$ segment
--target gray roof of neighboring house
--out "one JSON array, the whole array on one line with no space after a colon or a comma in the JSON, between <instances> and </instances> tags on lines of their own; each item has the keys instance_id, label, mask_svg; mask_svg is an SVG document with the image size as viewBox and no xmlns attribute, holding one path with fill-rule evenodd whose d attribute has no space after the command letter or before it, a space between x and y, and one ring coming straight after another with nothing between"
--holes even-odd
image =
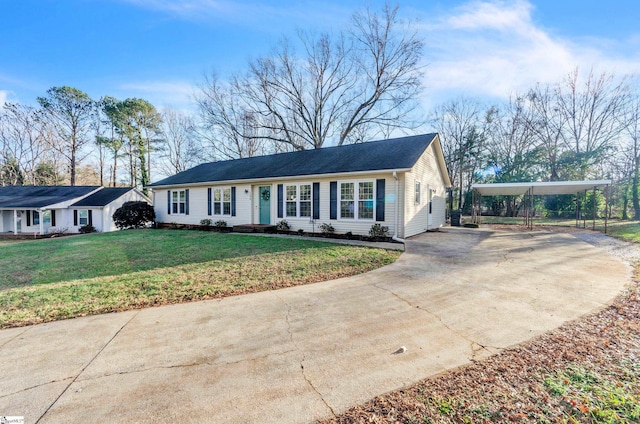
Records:
<instances>
[{"instance_id":1,"label":"gray roof of neighboring house","mask_svg":"<svg viewBox=\"0 0 640 424\"><path fill-rule=\"evenodd\" d=\"M12 209L21 208L40 208L84 196L99 188L99 186L8 186L4 187L0 187L0 208L8 208Z\"/></svg>"},{"instance_id":2,"label":"gray roof of neighboring house","mask_svg":"<svg viewBox=\"0 0 640 424\"><path fill-rule=\"evenodd\" d=\"M437 133L420 135L341 146L299 151L240 159L206 163L153 183L150 187L221 181L228 181L329 174L402 169L410 169L435 138Z\"/></svg>"},{"instance_id":3,"label":"gray roof of neighboring house","mask_svg":"<svg viewBox=\"0 0 640 424\"><path fill-rule=\"evenodd\" d=\"M107 205L118 198L130 191L135 189L131 187L117 187L115 188L104 188L80 200L72 205L72 207L102 207Z\"/></svg>"}]
</instances>

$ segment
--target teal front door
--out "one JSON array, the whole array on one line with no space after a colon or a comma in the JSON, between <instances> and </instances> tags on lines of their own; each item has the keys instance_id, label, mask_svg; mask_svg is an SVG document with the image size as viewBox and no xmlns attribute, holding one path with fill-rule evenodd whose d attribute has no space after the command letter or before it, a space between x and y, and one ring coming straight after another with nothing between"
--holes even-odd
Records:
<instances>
[{"instance_id":1,"label":"teal front door","mask_svg":"<svg viewBox=\"0 0 640 424\"><path fill-rule=\"evenodd\" d=\"M270 209L271 211L270 202L270 196L271 186L260 186L259 189L259 199L260 197L259 206L259 224L271 224L270 215Z\"/></svg>"}]
</instances>

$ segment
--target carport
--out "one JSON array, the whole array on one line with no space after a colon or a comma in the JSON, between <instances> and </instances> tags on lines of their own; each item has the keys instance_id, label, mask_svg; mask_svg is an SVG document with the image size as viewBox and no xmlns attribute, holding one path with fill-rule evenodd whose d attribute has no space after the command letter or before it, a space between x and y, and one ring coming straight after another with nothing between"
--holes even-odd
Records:
<instances>
[{"instance_id":1,"label":"carport","mask_svg":"<svg viewBox=\"0 0 640 424\"><path fill-rule=\"evenodd\" d=\"M587 181L564 181L542 182L499 183L487 184L472 184L472 222L479 224L481 220L481 209L483 196L524 196L523 202L524 210L524 222L529 229L533 229L533 213L535 205L535 196L558 195L576 195L575 215L576 219L576 227L580 226L581 219L583 228L586 228L586 216L581 216L581 205L585 203L588 190L593 190L593 206L592 227L595 231L596 205L596 198L595 194L598 189L604 190L606 208L608 212L609 192L608 188L612 180L591 180ZM605 220L604 229L607 233L608 214L605 212Z\"/></svg>"}]
</instances>

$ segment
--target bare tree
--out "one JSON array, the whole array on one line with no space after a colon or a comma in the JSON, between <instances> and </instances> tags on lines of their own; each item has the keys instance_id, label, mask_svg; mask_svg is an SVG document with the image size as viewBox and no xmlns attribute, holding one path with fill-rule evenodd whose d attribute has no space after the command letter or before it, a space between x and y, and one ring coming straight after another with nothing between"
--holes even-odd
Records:
<instances>
[{"instance_id":1,"label":"bare tree","mask_svg":"<svg viewBox=\"0 0 640 424\"><path fill-rule=\"evenodd\" d=\"M636 93L626 105L622 121L624 125L624 140L627 142L622 145L621 150L624 156L629 179L631 183L631 198L634 211L634 220L640 220L640 96ZM624 212L627 211L625 206Z\"/></svg>"},{"instance_id":2,"label":"bare tree","mask_svg":"<svg viewBox=\"0 0 640 424\"><path fill-rule=\"evenodd\" d=\"M452 185L458 189L458 208L463 208L465 187L470 187L474 180L478 165L481 161L481 152L483 152L486 121L486 115L481 106L477 101L467 98L459 98L445 103L437 107L433 112L432 121L440 136L447 165L452 181Z\"/></svg>"},{"instance_id":3,"label":"bare tree","mask_svg":"<svg viewBox=\"0 0 640 424\"><path fill-rule=\"evenodd\" d=\"M580 179L585 179L589 174L591 169L612 146L613 141L618 137L625 127L617 117L621 114L628 99L629 89L627 78L616 79L613 74L603 73L597 76L591 71L583 82L580 78L579 70L575 69L556 90L557 112L565 124L564 129L561 133L564 146L571 155L567 157L567 161L573 161L574 176Z\"/></svg>"},{"instance_id":4,"label":"bare tree","mask_svg":"<svg viewBox=\"0 0 640 424\"><path fill-rule=\"evenodd\" d=\"M158 163L161 172L167 175L172 175L186 170L198 164L202 161L201 148L199 144L195 125L191 117L171 109L165 109L162 114L163 116L163 124L161 128L163 140L163 147L161 151L162 159Z\"/></svg>"},{"instance_id":5,"label":"bare tree","mask_svg":"<svg viewBox=\"0 0 640 424\"><path fill-rule=\"evenodd\" d=\"M233 154L244 151L248 140L260 140L284 144L295 150L323 147L328 141L339 145L361 141L363 135L371 137L389 127L411 129L415 127L411 112L418 106L416 100L421 88L421 73L419 62L422 56L423 44L411 26L398 18L398 8L386 5L381 13L364 12L354 14L350 31L333 35L324 33L316 36L300 31L299 38L303 48L302 56L298 56L285 39L270 55L252 61L246 74L234 77L225 87L214 77L208 78L202 86L198 101L203 119L208 129L219 131L212 138L223 136L233 146L242 143L243 149L232 149Z\"/></svg>"}]
</instances>

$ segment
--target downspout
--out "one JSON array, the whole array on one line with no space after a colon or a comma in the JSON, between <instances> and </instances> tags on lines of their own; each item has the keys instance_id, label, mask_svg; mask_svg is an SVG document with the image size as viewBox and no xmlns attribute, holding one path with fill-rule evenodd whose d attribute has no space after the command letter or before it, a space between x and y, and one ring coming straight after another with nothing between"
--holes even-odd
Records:
<instances>
[{"instance_id":1,"label":"downspout","mask_svg":"<svg viewBox=\"0 0 640 424\"><path fill-rule=\"evenodd\" d=\"M395 180L395 218L394 235L392 236L392 240L402 243L406 241L403 239L398 237L399 215L399 180L396 171L393 171L393 176Z\"/></svg>"}]
</instances>

